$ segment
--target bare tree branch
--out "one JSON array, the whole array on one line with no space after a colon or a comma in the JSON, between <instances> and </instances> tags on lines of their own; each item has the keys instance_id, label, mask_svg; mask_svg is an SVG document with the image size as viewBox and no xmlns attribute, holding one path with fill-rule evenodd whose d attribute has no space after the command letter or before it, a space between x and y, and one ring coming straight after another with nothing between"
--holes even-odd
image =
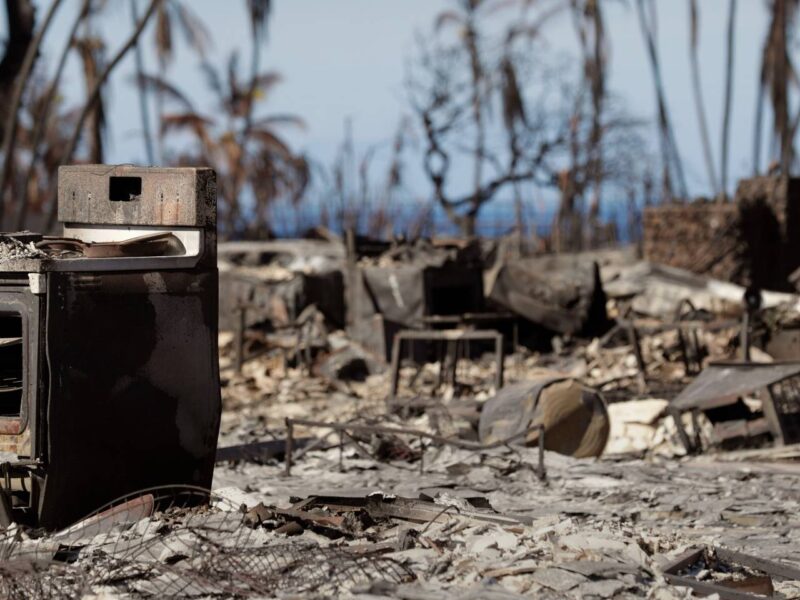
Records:
<instances>
[{"instance_id":1,"label":"bare tree branch","mask_svg":"<svg viewBox=\"0 0 800 600\"><path fill-rule=\"evenodd\" d=\"M63 162L67 163L72 160L86 120L99 97L102 89L110 75L126 54L134 45L158 7L163 0L152 0L147 10L126 41L99 75L93 87L88 95L64 154ZM55 190L51 188L51 193L49 194L52 199L47 221L47 229L52 231L57 215L57 201L55 197Z\"/></svg>"}]
</instances>

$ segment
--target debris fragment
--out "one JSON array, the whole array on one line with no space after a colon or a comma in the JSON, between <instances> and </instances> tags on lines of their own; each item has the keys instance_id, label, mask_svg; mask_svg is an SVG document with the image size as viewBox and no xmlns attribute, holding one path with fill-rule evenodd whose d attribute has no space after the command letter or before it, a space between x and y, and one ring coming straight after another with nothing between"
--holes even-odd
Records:
<instances>
[{"instance_id":1,"label":"debris fragment","mask_svg":"<svg viewBox=\"0 0 800 600\"><path fill-rule=\"evenodd\" d=\"M542 435L545 449L581 458L600 455L607 444L609 432L609 418L605 401L597 392L583 386L578 381L555 375L525 382L521 382L505 387L485 403L480 418L479 433L482 443L487 444L511 438L518 434L528 432L524 439L525 443L536 445Z\"/></svg>"}]
</instances>

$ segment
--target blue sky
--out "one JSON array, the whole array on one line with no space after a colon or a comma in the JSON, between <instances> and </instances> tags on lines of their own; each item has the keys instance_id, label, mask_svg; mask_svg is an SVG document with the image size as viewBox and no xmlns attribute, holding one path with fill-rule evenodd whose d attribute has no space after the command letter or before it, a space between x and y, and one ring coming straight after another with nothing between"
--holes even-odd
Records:
<instances>
[{"instance_id":1,"label":"blue sky","mask_svg":"<svg viewBox=\"0 0 800 600\"><path fill-rule=\"evenodd\" d=\"M275 0L267 44L262 53L264 67L279 71L285 78L264 107L267 113L291 112L303 118L308 126L302 131L285 131L294 146L329 164L342 140L345 119L351 118L358 147L389 143L401 115L408 109L403 85L407 61L414 49L414 33L430 31L435 14L450 5L452 0ZM687 43L687 3L682 0L658 0L659 40L668 99L691 190L696 193L708 192L690 86ZM738 3L735 91L731 135L731 178L750 174L751 140L759 54L767 25L766 11L762 0L745 0ZM611 43L610 90L624 99L632 115L651 119L654 113L652 80L632 3L606 1L606 15ZM701 0L701 68L715 154L719 152L724 72L724 31L728 0ZM108 148L108 162L142 162L144 158L135 92L132 84L133 60L131 55L113 76L109 120L111 127ZM243 62L248 58L248 29L243 0L191 0L190 5L209 27L215 40L210 60L222 65L232 48L241 47ZM197 69L199 60L182 46L168 74L180 87L196 98L200 106L210 107L210 98ZM129 0L110 0L102 25L110 44L122 41L130 27ZM80 1L66 0L45 50L45 61L52 67ZM576 53L576 41L571 21L565 16L552 22L545 37L553 52ZM79 98L82 83L77 64L73 64L65 83L67 97ZM429 189L418 171L412 184L413 192L423 196ZM155 55L148 49L145 59L150 68L155 71ZM144 38L147 44L152 38L152 27ZM655 142L655 127L649 137Z\"/></svg>"}]
</instances>

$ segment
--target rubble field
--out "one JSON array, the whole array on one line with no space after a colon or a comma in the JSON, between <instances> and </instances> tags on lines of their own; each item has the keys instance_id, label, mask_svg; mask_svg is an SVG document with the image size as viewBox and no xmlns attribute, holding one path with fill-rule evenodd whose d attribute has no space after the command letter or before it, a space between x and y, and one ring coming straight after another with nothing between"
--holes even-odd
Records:
<instances>
[{"instance_id":1,"label":"rubble field","mask_svg":"<svg viewBox=\"0 0 800 600\"><path fill-rule=\"evenodd\" d=\"M286 261L276 250L264 264L238 259L223 269L235 281L225 294L243 294L250 300L222 300L230 326L218 336L223 407L212 492L186 487L161 487L124 497L61 532L41 532L13 525L5 532L0 578L1 597L357 598L361 599L678 598L715 594L721 598L800 598L800 500L797 493L800 452L794 418L800 413L800 368L791 360L799 342L792 336L800 316L800 297L792 293L759 292L757 305L747 304L746 288L638 260L627 251L495 263L494 275L481 284L493 309L456 316L436 314L426 293L426 269L446 269L452 257L436 253L420 266L413 250L384 249L354 265L340 253L312 251L319 259ZM358 318L321 310L311 278L326 278L331 269L344 271L345 307L357 300L351 277L363 273L375 303ZM411 314L393 270L419 287L419 314ZM451 274L458 287L476 279Z\"/></svg>"}]
</instances>

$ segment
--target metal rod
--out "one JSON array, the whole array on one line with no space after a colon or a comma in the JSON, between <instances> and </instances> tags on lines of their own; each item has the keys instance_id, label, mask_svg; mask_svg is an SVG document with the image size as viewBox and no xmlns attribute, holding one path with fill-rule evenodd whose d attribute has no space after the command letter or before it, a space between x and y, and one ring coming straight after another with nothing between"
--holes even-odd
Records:
<instances>
[{"instance_id":1,"label":"metal rod","mask_svg":"<svg viewBox=\"0 0 800 600\"><path fill-rule=\"evenodd\" d=\"M444 372L446 385L447 384L454 387L456 382L456 368L458 360L457 356L458 352L458 340L448 340L445 345L445 353L443 362L440 362L440 368L442 372Z\"/></svg>"},{"instance_id":2,"label":"metal rod","mask_svg":"<svg viewBox=\"0 0 800 600\"><path fill-rule=\"evenodd\" d=\"M694 363L694 370L692 374L698 374L702 369L702 356L700 343L698 337L698 331L696 327L691 330L692 334Z\"/></svg>"},{"instance_id":3,"label":"metal rod","mask_svg":"<svg viewBox=\"0 0 800 600\"><path fill-rule=\"evenodd\" d=\"M742 317L740 339L742 351L742 360L749 362L750 360L750 346L751 342L750 337L750 315L749 310L745 310Z\"/></svg>"},{"instance_id":4,"label":"metal rod","mask_svg":"<svg viewBox=\"0 0 800 600\"><path fill-rule=\"evenodd\" d=\"M685 374L688 376L692 371L690 360L689 352L684 333L683 329L679 324L676 329L678 338L678 343L680 348L682 359L684 364Z\"/></svg>"},{"instance_id":5,"label":"metal rod","mask_svg":"<svg viewBox=\"0 0 800 600\"><path fill-rule=\"evenodd\" d=\"M670 407L669 413L673 418L679 437L684 448L688 454L694 453L694 447L683 425L682 416L681 411Z\"/></svg>"},{"instance_id":6,"label":"metal rod","mask_svg":"<svg viewBox=\"0 0 800 600\"><path fill-rule=\"evenodd\" d=\"M330 430L330 432L310 443L299 448L298 451L293 454L293 459L295 462L301 458L307 452L315 450L321 446L326 442L327 438L331 436L335 432Z\"/></svg>"},{"instance_id":7,"label":"metal rod","mask_svg":"<svg viewBox=\"0 0 800 600\"><path fill-rule=\"evenodd\" d=\"M422 439L428 439L444 444L475 451L487 450L507 445L516 440L527 437L530 432L539 431L539 444L537 476L542 480L546 479L544 444L545 427L540 424L517 433L505 439L485 445L479 443L436 435L422 431L403 428L395 428L375 425L342 424L300 419L286 418L287 434L286 475L290 474L292 456L291 455L290 438L292 438L294 424L309 427L327 428L340 432L340 444L339 467L343 471L343 441L347 431L367 433L383 433L397 435L407 435L419 437L421 450L420 461L420 474L424 473L424 449Z\"/></svg>"},{"instance_id":8,"label":"metal rod","mask_svg":"<svg viewBox=\"0 0 800 600\"><path fill-rule=\"evenodd\" d=\"M693 436L694 438L693 443L695 450L700 450L702 446L702 442L700 432L699 410L694 408L691 413Z\"/></svg>"},{"instance_id":9,"label":"metal rod","mask_svg":"<svg viewBox=\"0 0 800 600\"><path fill-rule=\"evenodd\" d=\"M293 451L294 441L293 437L294 427L292 420L286 417L285 421L287 432L285 452L285 474L288 478L291 474L292 461L293 457L292 455Z\"/></svg>"},{"instance_id":10,"label":"metal rod","mask_svg":"<svg viewBox=\"0 0 800 600\"><path fill-rule=\"evenodd\" d=\"M402 338L398 333L394 338L392 347L391 368L391 374L390 399L396 398L399 385L399 372Z\"/></svg>"},{"instance_id":11,"label":"metal rod","mask_svg":"<svg viewBox=\"0 0 800 600\"><path fill-rule=\"evenodd\" d=\"M504 338L502 334L497 334L495 341L495 356L497 364L496 383L496 391L498 391L502 388L504 381Z\"/></svg>"},{"instance_id":12,"label":"metal rod","mask_svg":"<svg viewBox=\"0 0 800 600\"><path fill-rule=\"evenodd\" d=\"M346 437L349 441L355 448L358 454L360 454L364 458L370 460L375 460L375 456L370 453L358 440L345 430L343 430L340 432L343 437Z\"/></svg>"},{"instance_id":13,"label":"metal rod","mask_svg":"<svg viewBox=\"0 0 800 600\"><path fill-rule=\"evenodd\" d=\"M509 443L525 437L532 431L537 430L543 426L537 425L517 433L505 439L485 445L456 438L450 438L418 430L403 428L397 428L375 425L344 424L323 422L304 419L295 419L287 418L287 423L308 427L328 428L333 430L368 433L379 433L416 436L432 440L441 443L470 450L486 450L504 446Z\"/></svg>"},{"instance_id":14,"label":"metal rod","mask_svg":"<svg viewBox=\"0 0 800 600\"><path fill-rule=\"evenodd\" d=\"M636 328L633 323L629 323L626 327L629 341L633 348L638 368L638 375L637 379L639 384L640 392L644 392L647 390L646 373L646 364L644 360L638 335Z\"/></svg>"},{"instance_id":15,"label":"metal rod","mask_svg":"<svg viewBox=\"0 0 800 600\"><path fill-rule=\"evenodd\" d=\"M539 449L538 458L539 462L538 465L537 474L540 480L546 480L546 472L544 460L545 442L545 430L544 425L539 425L539 430L538 451Z\"/></svg>"},{"instance_id":16,"label":"metal rod","mask_svg":"<svg viewBox=\"0 0 800 600\"><path fill-rule=\"evenodd\" d=\"M246 324L246 308L243 306L239 306L237 312L237 322L235 342L235 370L238 374L241 372L244 359L244 343Z\"/></svg>"}]
</instances>

